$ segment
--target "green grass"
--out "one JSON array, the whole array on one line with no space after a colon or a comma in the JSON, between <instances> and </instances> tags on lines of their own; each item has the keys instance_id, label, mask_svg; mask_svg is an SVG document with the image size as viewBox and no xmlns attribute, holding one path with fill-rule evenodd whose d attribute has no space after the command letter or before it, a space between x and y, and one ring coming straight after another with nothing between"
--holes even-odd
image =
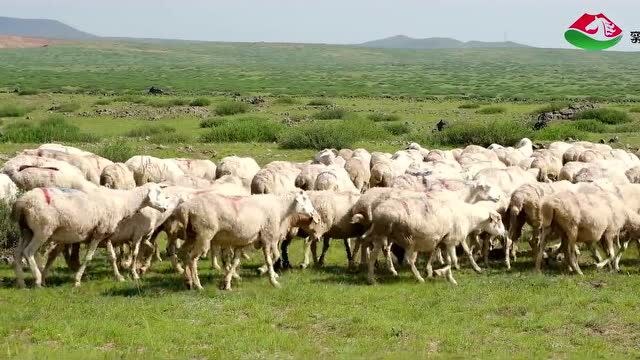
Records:
<instances>
[{"instance_id":1,"label":"green grass","mask_svg":"<svg viewBox=\"0 0 640 360\"><path fill-rule=\"evenodd\" d=\"M55 111L57 111L63 113L72 113L78 111L81 107L80 103L74 102L66 102L58 105L54 107Z\"/></svg>"},{"instance_id":2,"label":"green grass","mask_svg":"<svg viewBox=\"0 0 640 360\"><path fill-rule=\"evenodd\" d=\"M35 89L22 89L18 91L18 95L22 96L35 95L39 94L39 91Z\"/></svg>"},{"instance_id":3,"label":"green grass","mask_svg":"<svg viewBox=\"0 0 640 360\"><path fill-rule=\"evenodd\" d=\"M395 136L401 136L399 135L409 134L411 131L411 125L407 122L397 121L393 121L395 122L389 122L382 124L382 127L391 134Z\"/></svg>"},{"instance_id":4,"label":"green grass","mask_svg":"<svg viewBox=\"0 0 640 360\"><path fill-rule=\"evenodd\" d=\"M534 133L533 138L534 140L549 141L560 140L564 140L570 138L577 140L586 140L587 136L586 132L580 130L569 121L565 121L552 124Z\"/></svg>"},{"instance_id":5,"label":"green grass","mask_svg":"<svg viewBox=\"0 0 640 360\"><path fill-rule=\"evenodd\" d=\"M329 100L328 99L316 98L318 99L313 99L308 102L307 105L310 106L330 106L334 104Z\"/></svg>"},{"instance_id":6,"label":"green grass","mask_svg":"<svg viewBox=\"0 0 640 360\"><path fill-rule=\"evenodd\" d=\"M246 103L235 101L228 101L223 103L219 104L215 107L215 113L220 116L233 115L245 113L250 110L250 106Z\"/></svg>"},{"instance_id":7,"label":"green grass","mask_svg":"<svg viewBox=\"0 0 640 360\"><path fill-rule=\"evenodd\" d=\"M4 201L0 201L0 249L9 249L14 247L20 237L20 230L15 221L11 217L11 207L7 205Z\"/></svg>"},{"instance_id":8,"label":"green grass","mask_svg":"<svg viewBox=\"0 0 640 360\"><path fill-rule=\"evenodd\" d=\"M12 103L7 103L9 104L0 105L0 117L20 117L26 115L29 111L27 108L21 105L16 104Z\"/></svg>"},{"instance_id":9,"label":"green grass","mask_svg":"<svg viewBox=\"0 0 640 360\"><path fill-rule=\"evenodd\" d=\"M194 106L203 107L209 106L211 104L211 100L208 98L200 97L195 99L190 102L190 106Z\"/></svg>"},{"instance_id":10,"label":"green grass","mask_svg":"<svg viewBox=\"0 0 640 360\"><path fill-rule=\"evenodd\" d=\"M250 117L245 118L230 119L212 128L202 135L200 140L207 143L242 142L275 142L283 127L282 125L262 118Z\"/></svg>"},{"instance_id":11,"label":"green grass","mask_svg":"<svg viewBox=\"0 0 640 360\"><path fill-rule=\"evenodd\" d=\"M367 116L367 118L375 122L388 122L399 121L400 119L399 115L394 114L390 114L378 112L374 113Z\"/></svg>"},{"instance_id":12,"label":"green grass","mask_svg":"<svg viewBox=\"0 0 640 360\"><path fill-rule=\"evenodd\" d=\"M0 138L3 142L20 143L45 143L57 141L76 143L80 143L95 142L100 138L96 135L82 132L79 127L70 124L64 116L58 115L54 115L36 124L24 121L16 122L5 125L2 131L2 137Z\"/></svg>"},{"instance_id":13,"label":"green grass","mask_svg":"<svg viewBox=\"0 0 640 360\"><path fill-rule=\"evenodd\" d=\"M558 111L566 108L570 106L570 102L554 102L538 108L531 113L535 115L543 113Z\"/></svg>"},{"instance_id":14,"label":"green grass","mask_svg":"<svg viewBox=\"0 0 640 360\"><path fill-rule=\"evenodd\" d=\"M146 99L145 103L150 106L158 108L165 108L177 106L181 106L188 105L189 101L185 99L177 98L169 98L169 99L158 97L152 97L147 99Z\"/></svg>"},{"instance_id":15,"label":"green grass","mask_svg":"<svg viewBox=\"0 0 640 360\"><path fill-rule=\"evenodd\" d=\"M106 143L96 150L96 154L106 158L112 161L124 163L129 159L137 154L133 147L129 143L124 141L121 139L117 139L117 140Z\"/></svg>"},{"instance_id":16,"label":"green grass","mask_svg":"<svg viewBox=\"0 0 640 360\"><path fill-rule=\"evenodd\" d=\"M146 125L141 127L129 130L124 136L131 137L143 137L161 134L167 133L171 134L176 132L175 128L165 125Z\"/></svg>"},{"instance_id":17,"label":"green grass","mask_svg":"<svg viewBox=\"0 0 640 360\"><path fill-rule=\"evenodd\" d=\"M629 109L629 112L634 113L640 113L640 106L634 106Z\"/></svg>"},{"instance_id":18,"label":"green grass","mask_svg":"<svg viewBox=\"0 0 640 360\"><path fill-rule=\"evenodd\" d=\"M318 111L312 114L312 118L316 119L317 120L326 120L343 119L347 115L347 111L345 109L339 108L329 108L331 109L326 109Z\"/></svg>"},{"instance_id":19,"label":"green grass","mask_svg":"<svg viewBox=\"0 0 640 360\"><path fill-rule=\"evenodd\" d=\"M109 98L104 98L102 99L98 99L95 103L95 105L98 105L103 106L112 104L114 100Z\"/></svg>"},{"instance_id":20,"label":"green grass","mask_svg":"<svg viewBox=\"0 0 640 360\"><path fill-rule=\"evenodd\" d=\"M488 107L484 107L477 110L476 113L485 115L494 114L499 114L504 113L506 112L506 108L501 106L486 106Z\"/></svg>"},{"instance_id":21,"label":"green grass","mask_svg":"<svg viewBox=\"0 0 640 360\"><path fill-rule=\"evenodd\" d=\"M465 103L458 106L459 109L478 109L480 106L480 104L474 103Z\"/></svg>"},{"instance_id":22,"label":"green grass","mask_svg":"<svg viewBox=\"0 0 640 360\"><path fill-rule=\"evenodd\" d=\"M601 108L599 109L587 110L580 112L576 114L575 119L594 119L606 124L620 124L625 123L633 121L632 120L628 113L619 110L606 108Z\"/></svg>"},{"instance_id":23,"label":"green grass","mask_svg":"<svg viewBox=\"0 0 640 360\"><path fill-rule=\"evenodd\" d=\"M351 148L356 141L376 141L389 139L390 134L370 120L359 120L355 119L346 121L321 121L306 123L290 128L287 132L282 132L278 138L278 144L285 149L314 149L318 150L326 148Z\"/></svg>"},{"instance_id":24,"label":"green grass","mask_svg":"<svg viewBox=\"0 0 640 360\"><path fill-rule=\"evenodd\" d=\"M424 139L419 143L432 143L445 146L449 145L462 146L472 144L480 145L485 147L495 143L511 146L517 143L520 139L531 136L532 131L524 123L507 120L496 120L494 121L460 122L453 124L447 128L440 132L425 135Z\"/></svg>"},{"instance_id":25,"label":"green grass","mask_svg":"<svg viewBox=\"0 0 640 360\"><path fill-rule=\"evenodd\" d=\"M295 98L286 96L281 96L283 97L279 97L274 100L273 103L279 105L290 105L297 104L298 102Z\"/></svg>"}]
</instances>

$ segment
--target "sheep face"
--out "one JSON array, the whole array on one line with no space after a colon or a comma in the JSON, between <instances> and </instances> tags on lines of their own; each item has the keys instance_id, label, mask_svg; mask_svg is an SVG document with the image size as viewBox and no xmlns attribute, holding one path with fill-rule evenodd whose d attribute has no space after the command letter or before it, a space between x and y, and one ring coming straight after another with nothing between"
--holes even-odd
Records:
<instances>
[{"instance_id":1,"label":"sheep face","mask_svg":"<svg viewBox=\"0 0 640 360\"><path fill-rule=\"evenodd\" d=\"M471 195L472 202L483 201L489 201L496 202L500 201L502 194L499 188L486 183L481 181L477 182L472 182L470 186L472 187Z\"/></svg>"},{"instance_id":2,"label":"sheep face","mask_svg":"<svg viewBox=\"0 0 640 360\"><path fill-rule=\"evenodd\" d=\"M501 237L506 235L506 231L500 215L496 211L491 211L488 219L483 229L487 233L494 236L499 236Z\"/></svg>"},{"instance_id":3,"label":"sheep face","mask_svg":"<svg viewBox=\"0 0 640 360\"><path fill-rule=\"evenodd\" d=\"M315 209L309 197L305 192L301 191L302 192L297 193L295 199L295 209L296 213L302 214L311 218L314 223L319 223L320 219L319 215Z\"/></svg>"},{"instance_id":4,"label":"sheep face","mask_svg":"<svg viewBox=\"0 0 640 360\"><path fill-rule=\"evenodd\" d=\"M170 200L168 196L164 193L159 185L155 184L150 186L149 192L147 196L148 206L149 206L161 212L166 211L170 206Z\"/></svg>"}]
</instances>

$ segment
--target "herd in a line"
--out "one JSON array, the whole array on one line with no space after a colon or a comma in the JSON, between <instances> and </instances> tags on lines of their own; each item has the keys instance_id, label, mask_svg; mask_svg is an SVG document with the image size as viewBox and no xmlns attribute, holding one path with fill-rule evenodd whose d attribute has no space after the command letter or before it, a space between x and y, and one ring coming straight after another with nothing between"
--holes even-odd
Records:
<instances>
[{"instance_id":1,"label":"herd in a line","mask_svg":"<svg viewBox=\"0 0 640 360\"><path fill-rule=\"evenodd\" d=\"M417 266L418 255L424 255L427 277L442 276L455 285L452 268L458 269L458 249L465 255L474 271L481 272L478 260L487 267L491 248L502 248L507 270L516 258L525 223L533 230L529 242L537 270L541 269L543 258L563 259L569 271L582 274L577 258L581 250L590 250L598 268L608 266L617 272L624 249L640 236L640 159L630 151L587 142L555 142L537 149L528 138L511 147L471 145L451 150L428 150L415 143L393 154L356 149L325 149L306 162L273 161L261 168L253 158L228 156L216 164L209 160L163 159L141 155L120 164L74 147L47 143L38 148L23 151L4 163L0 176L0 198L12 207L12 217L22 231L13 260L18 287L25 287L24 266L30 267L36 287L42 286L56 258L61 255L75 274L75 285L79 286L84 272L99 246L105 248L117 280L125 280L119 269L127 269L136 280L162 257L157 238L163 232L168 237L165 256L184 277L188 288L203 288L198 275L198 259L209 254L213 267L223 272L222 289L230 289L232 280L238 278L238 267L251 249L261 249L265 258L261 272L267 274L272 285L279 286L275 263L289 267L288 244L298 235L305 241L303 269L312 262L322 266L331 239L343 239L349 268L360 264L367 267L369 284L375 282L376 261L381 260L394 276L398 264L406 265L418 281L424 282L423 273ZM316 249L317 243L323 244L319 258Z\"/></svg>"}]
</instances>

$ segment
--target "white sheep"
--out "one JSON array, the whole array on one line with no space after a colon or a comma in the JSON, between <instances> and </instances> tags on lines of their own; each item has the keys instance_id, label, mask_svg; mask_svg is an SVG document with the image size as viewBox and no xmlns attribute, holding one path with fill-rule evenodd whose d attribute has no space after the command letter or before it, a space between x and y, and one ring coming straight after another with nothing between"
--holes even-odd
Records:
<instances>
[{"instance_id":1,"label":"white sheep","mask_svg":"<svg viewBox=\"0 0 640 360\"><path fill-rule=\"evenodd\" d=\"M197 159L174 158L170 159L166 159L175 162L178 167L187 175L212 181L216 179L217 166L211 160Z\"/></svg>"},{"instance_id":2,"label":"white sheep","mask_svg":"<svg viewBox=\"0 0 640 360\"><path fill-rule=\"evenodd\" d=\"M132 189L136 187L136 185L133 173L124 163L115 163L105 167L102 172L100 178L100 185L104 186L108 188L117 189L121 189L125 190Z\"/></svg>"},{"instance_id":3,"label":"white sheep","mask_svg":"<svg viewBox=\"0 0 640 360\"><path fill-rule=\"evenodd\" d=\"M80 170L76 167L63 161L48 158L26 155L18 155L5 163L1 171L10 177L13 182L22 190L26 191L40 187L57 187L84 190L91 190L98 186L86 180Z\"/></svg>"},{"instance_id":4,"label":"white sheep","mask_svg":"<svg viewBox=\"0 0 640 360\"><path fill-rule=\"evenodd\" d=\"M137 185L140 186L148 182L152 182L159 183L167 181L172 181L180 177L185 175L178 165L173 161L166 159L162 159L146 155L135 155L124 163L133 173Z\"/></svg>"},{"instance_id":5,"label":"white sheep","mask_svg":"<svg viewBox=\"0 0 640 360\"><path fill-rule=\"evenodd\" d=\"M252 179L260 169L259 166L253 158L247 157L229 156L222 159L218 165L216 172L216 178L220 178L226 175L231 175L241 178L245 187L250 188Z\"/></svg>"},{"instance_id":6,"label":"white sheep","mask_svg":"<svg viewBox=\"0 0 640 360\"><path fill-rule=\"evenodd\" d=\"M7 206L12 206L16 199L17 199L18 189L14 182L5 174L0 174L0 201L4 202Z\"/></svg>"}]
</instances>

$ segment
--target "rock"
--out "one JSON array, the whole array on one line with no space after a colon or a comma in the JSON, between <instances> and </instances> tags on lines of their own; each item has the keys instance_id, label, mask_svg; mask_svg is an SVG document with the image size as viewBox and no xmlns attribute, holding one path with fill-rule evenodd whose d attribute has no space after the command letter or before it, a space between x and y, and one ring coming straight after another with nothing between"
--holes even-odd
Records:
<instances>
[{"instance_id":1,"label":"rock","mask_svg":"<svg viewBox=\"0 0 640 360\"><path fill-rule=\"evenodd\" d=\"M448 121L444 120L445 119L440 119L438 123L436 125L437 130L440 131L441 131L448 127L449 125Z\"/></svg>"},{"instance_id":2,"label":"rock","mask_svg":"<svg viewBox=\"0 0 640 360\"><path fill-rule=\"evenodd\" d=\"M159 95L164 94L164 91L160 88L153 86L151 86L148 91L149 94L155 95Z\"/></svg>"}]
</instances>

